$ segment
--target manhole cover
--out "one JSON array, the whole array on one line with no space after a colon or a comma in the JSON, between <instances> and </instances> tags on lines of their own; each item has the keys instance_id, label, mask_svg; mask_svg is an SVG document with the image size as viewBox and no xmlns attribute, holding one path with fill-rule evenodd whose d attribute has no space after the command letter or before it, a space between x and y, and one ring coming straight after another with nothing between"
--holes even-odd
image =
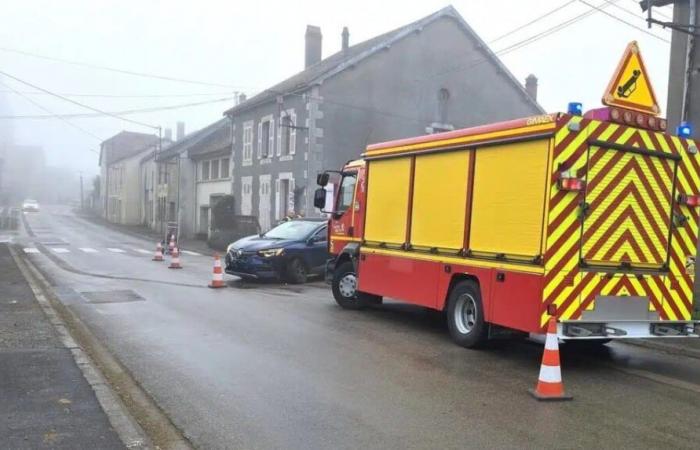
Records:
<instances>
[{"instance_id":1,"label":"manhole cover","mask_svg":"<svg viewBox=\"0 0 700 450\"><path fill-rule=\"evenodd\" d=\"M91 303L120 303L140 301L145 301L145 299L132 290L116 290L114 291L82 292L82 295Z\"/></svg>"}]
</instances>

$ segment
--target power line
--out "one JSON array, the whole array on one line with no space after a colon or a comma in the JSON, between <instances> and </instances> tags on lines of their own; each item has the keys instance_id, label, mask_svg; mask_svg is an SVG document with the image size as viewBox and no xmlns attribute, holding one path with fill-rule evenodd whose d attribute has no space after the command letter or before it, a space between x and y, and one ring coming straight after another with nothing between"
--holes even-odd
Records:
<instances>
[{"instance_id":1,"label":"power line","mask_svg":"<svg viewBox=\"0 0 700 450\"><path fill-rule=\"evenodd\" d=\"M41 91L65 101L89 110L127 122L157 130L159 127L133 120L121 117L113 113L106 112L71 99L55 93L26 81L0 70L0 74L26 85L34 89Z\"/></svg>"},{"instance_id":2,"label":"power line","mask_svg":"<svg viewBox=\"0 0 700 450\"><path fill-rule=\"evenodd\" d=\"M584 0L579 0L581 3L599 11L615 20L627 25L640 31L664 42L670 43L670 40L666 39L655 34L641 27L635 25L608 12L603 10L600 6L593 5ZM607 4L611 4L609 0L605 0Z\"/></svg>"},{"instance_id":3,"label":"power line","mask_svg":"<svg viewBox=\"0 0 700 450\"><path fill-rule=\"evenodd\" d=\"M190 97L222 95L234 95L238 92L226 91L221 92L199 93L177 94L99 94L77 93L58 93L61 95L68 97L95 98L115 98L119 99L124 98L169 98ZM32 95L46 95L46 93L38 91L28 91L20 92L8 90L0 91L0 93L10 93Z\"/></svg>"},{"instance_id":4,"label":"power line","mask_svg":"<svg viewBox=\"0 0 700 450\"><path fill-rule=\"evenodd\" d=\"M76 61L53 57L11 48L0 47L0 51L18 54L35 58L57 62L99 70L109 71L126 75L136 76L146 78L150 78L168 81L185 83L216 87L232 88L236 88L236 86L220 83L209 82L179 78L169 76L153 74L128 70L88 63Z\"/></svg>"},{"instance_id":5,"label":"power line","mask_svg":"<svg viewBox=\"0 0 700 450\"><path fill-rule=\"evenodd\" d=\"M530 21L495 38L489 41L490 45L521 30L551 15L576 2L578 0L569 0L563 4Z\"/></svg>"},{"instance_id":6,"label":"power line","mask_svg":"<svg viewBox=\"0 0 700 450\"><path fill-rule=\"evenodd\" d=\"M6 84L0 79L0 85L4 86L10 90L17 94L38 108L48 113L52 116L62 121L66 124L99 141L103 141L104 139L81 127L75 124L60 116L55 114L47 108L18 91L15 90L10 86ZM95 149L87 149L95 153L98 153Z\"/></svg>"},{"instance_id":7,"label":"power line","mask_svg":"<svg viewBox=\"0 0 700 450\"><path fill-rule=\"evenodd\" d=\"M178 109L216 103L235 101L235 97L227 97L225 98L180 104L158 107L152 107L109 112L87 113L78 113L60 114L59 116L63 118L90 118L101 117L105 115L116 116L155 112ZM3 116L0 116L0 119L48 119L52 116L44 115L7 115Z\"/></svg>"}]
</instances>

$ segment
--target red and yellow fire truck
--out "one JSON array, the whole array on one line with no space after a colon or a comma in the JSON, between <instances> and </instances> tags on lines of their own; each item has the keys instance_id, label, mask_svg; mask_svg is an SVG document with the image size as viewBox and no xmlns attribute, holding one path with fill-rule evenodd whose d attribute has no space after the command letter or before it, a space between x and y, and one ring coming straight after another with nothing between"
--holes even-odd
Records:
<instances>
[{"instance_id":1,"label":"red and yellow fire truck","mask_svg":"<svg viewBox=\"0 0 700 450\"><path fill-rule=\"evenodd\" d=\"M582 113L580 104L570 104L568 112L538 116L368 146L360 160L350 162L339 172L329 224L329 250L334 257L328 269L334 297L342 307L356 309L388 297L446 312L450 334L459 345L473 347L506 330L541 334L551 316L557 318L560 339L586 339L601 343L616 338L699 337L700 323L693 320L693 286L700 200L700 158L697 145L690 137L690 125L683 123L674 135L666 131L666 120L657 117L659 109L636 44L630 43L603 100L605 107ZM330 172L319 174L315 205L326 210Z\"/></svg>"}]
</instances>

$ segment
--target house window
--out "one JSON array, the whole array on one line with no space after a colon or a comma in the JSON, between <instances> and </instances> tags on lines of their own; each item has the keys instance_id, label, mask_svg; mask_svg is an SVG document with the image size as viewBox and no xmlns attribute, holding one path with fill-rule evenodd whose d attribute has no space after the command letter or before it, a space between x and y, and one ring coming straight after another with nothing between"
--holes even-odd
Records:
<instances>
[{"instance_id":1,"label":"house window","mask_svg":"<svg viewBox=\"0 0 700 450\"><path fill-rule=\"evenodd\" d=\"M253 150L252 146L253 138L253 121L249 121L244 123L243 128L243 163L252 163L252 154Z\"/></svg>"},{"instance_id":2,"label":"house window","mask_svg":"<svg viewBox=\"0 0 700 450\"><path fill-rule=\"evenodd\" d=\"M224 158L222 159L221 160L220 168L221 174L221 178L226 178L230 177L230 168L229 166L230 162L229 158Z\"/></svg>"},{"instance_id":3,"label":"house window","mask_svg":"<svg viewBox=\"0 0 700 450\"><path fill-rule=\"evenodd\" d=\"M202 164L201 168L202 167L201 171L202 171L201 175L201 179L204 180L209 180L210 178L210 161L203 161Z\"/></svg>"},{"instance_id":4,"label":"house window","mask_svg":"<svg viewBox=\"0 0 700 450\"><path fill-rule=\"evenodd\" d=\"M216 159L215 160L211 160L210 164L210 168L211 172L210 179L216 179L220 178L219 173L219 161L220 160Z\"/></svg>"},{"instance_id":5,"label":"house window","mask_svg":"<svg viewBox=\"0 0 700 450\"><path fill-rule=\"evenodd\" d=\"M296 128L295 129L296 116L293 110L288 110L281 113L283 114L280 120L280 138L278 144L278 156L287 156L295 154Z\"/></svg>"},{"instance_id":6,"label":"house window","mask_svg":"<svg viewBox=\"0 0 700 450\"><path fill-rule=\"evenodd\" d=\"M275 137L274 128L274 121L271 114L261 119L261 121L258 125L258 159L266 159L272 157L274 150L274 141Z\"/></svg>"}]
</instances>

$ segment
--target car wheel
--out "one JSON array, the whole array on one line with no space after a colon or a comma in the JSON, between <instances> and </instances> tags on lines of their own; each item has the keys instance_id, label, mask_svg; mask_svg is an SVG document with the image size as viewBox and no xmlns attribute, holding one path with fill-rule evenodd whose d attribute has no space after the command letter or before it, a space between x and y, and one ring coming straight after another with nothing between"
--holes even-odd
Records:
<instances>
[{"instance_id":1,"label":"car wheel","mask_svg":"<svg viewBox=\"0 0 700 450\"><path fill-rule=\"evenodd\" d=\"M382 297L376 295L364 293L357 290L358 281L354 266L351 261L346 261L338 266L334 272L332 283L332 290L334 298L338 305L346 309L361 309L370 304L382 304Z\"/></svg>"},{"instance_id":2,"label":"car wheel","mask_svg":"<svg viewBox=\"0 0 700 450\"><path fill-rule=\"evenodd\" d=\"M286 273L288 281L292 283L297 284L306 283L308 275L308 271L304 263L298 258L293 258L288 264L286 269Z\"/></svg>"},{"instance_id":3,"label":"car wheel","mask_svg":"<svg viewBox=\"0 0 700 450\"><path fill-rule=\"evenodd\" d=\"M488 325L484 320L484 312L478 285L471 281L459 281L452 289L448 297L447 319L450 334L454 342L461 346L468 348L473 348L484 344L487 339Z\"/></svg>"}]
</instances>

